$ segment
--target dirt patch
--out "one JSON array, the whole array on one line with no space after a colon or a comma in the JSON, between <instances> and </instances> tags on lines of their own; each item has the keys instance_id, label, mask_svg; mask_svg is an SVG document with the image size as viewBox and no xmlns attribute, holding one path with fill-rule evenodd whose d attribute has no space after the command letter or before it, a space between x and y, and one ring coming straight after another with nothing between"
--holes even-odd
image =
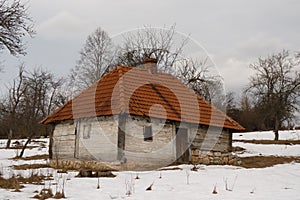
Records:
<instances>
[{"instance_id":1,"label":"dirt patch","mask_svg":"<svg viewBox=\"0 0 300 200\"><path fill-rule=\"evenodd\" d=\"M158 170L161 171L167 171L178 170L182 170L182 168L176 167L170 167L168 168L162 168Z\"/></svg>"},{"instance_id":2,"label":"dirt patch","mask_svg":"<svg viewBox=\"0 0 300 200\"><path fill-rule=\"evenodd\" d=\"M275 144L292 145L296 145L300 144L300 140L277 140L279 141L273 140L233 140L233 142L241 142L245 143L260 144Z\"/></svg>"},{"instance_id":3,"label":"dirt patch","mask_svg":"<svg viewBox=\"0 0 300 200\"><path fill-rule=\"evenodd\" d=\"M240 152L245 151L245 148L243 148L239 146L233 146L232 148L232 152Z\"/></svg>"},{"instance_id":4,"label":"dirt patch","mask_svg":"<svg viewBox=\"0 0 300 200\"><path fill-rule=\"evenodd\" d=\"M115 175L110 171L100 171L84 170L80 170L78 175L75 177L99 177L97 178L102 177L106 177L113 178L117 176Z\"/></svg>"},{"instance_id":5,"label":"dirt patch","mask_svg":"<svg viewBox=\"0 0 300 200\"><path fill-rule=\"evenodd\" d=\"M274 165L287 163L296 162L300 163L300 157L287 157L269 156L254 156L252 157L241 157L239 158L241 161L240 167L249 168L262 168L274 166Z\"/></svg>"},{"instance_id":6,"label":"dirt patch","mask_svg":"<svg viewBox=\"0 0 300 200\"><path fill-rule=\"evenodd\" d=\"M16 170L21 170L32 169L47 168L51 168L49 164L24 164L22 165L13 165L13 168Z\"/></svg>"},{"instance_id":7,"label":"dirt patch","mask_svg":"<svg viewBox=\"0 0 300 200\"><path fill-rule=\"evenodd\" d=\"M26 157L17 157L11 158L14 160L38 160L42 159L46 160L50 157L49 156L48 154L45 154L41 155L37 155Z\"/></svg>"}]
</instances>

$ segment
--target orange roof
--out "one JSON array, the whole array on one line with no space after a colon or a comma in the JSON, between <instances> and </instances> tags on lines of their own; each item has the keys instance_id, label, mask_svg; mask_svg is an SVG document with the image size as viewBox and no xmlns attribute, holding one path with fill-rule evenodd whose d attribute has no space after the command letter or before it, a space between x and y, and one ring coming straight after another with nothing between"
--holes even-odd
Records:
<instances>
[{"instance_id":1,"label":"orange roof","mask_svg":"<svg viewBox=\"0 0 300 200\"><path fill-rule=\"evenodd\" d=\"M169 74L159 72L154 74L150 73L144 69L129 67L119 66L104 76L87 89L55 111L40 123L47 124L67 120L85 118L99 116L106 116L119 114L122 112L132 115L152 117L165 119L173 121L184 122L223 127L236 130L245 130L242 126L222 112L214 107L204 100L181 82L180 80Z\"/></svg>"}]
</instances>

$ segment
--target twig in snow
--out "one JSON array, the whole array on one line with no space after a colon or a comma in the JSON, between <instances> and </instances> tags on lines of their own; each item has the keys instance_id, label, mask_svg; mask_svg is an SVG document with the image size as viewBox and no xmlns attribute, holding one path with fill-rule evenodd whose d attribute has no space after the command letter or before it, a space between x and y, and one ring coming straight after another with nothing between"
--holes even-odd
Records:
<instances>
[{"instance_id":1,"label":"twig in snow","mask_svg":"<svg viewBox=\"0 0 300 200\"><path fill-rule=\"evenodd\" d=\"M146 188L146 191L151 191L152 189L152 185L153 187L154 181L150 186Z\"/></svg>"},{"instance_id":2,"label":"twig in snow","mask_svg":"<svg viewBox=\"0 0 300 200\"><path fill-rule=\"evenodd\" d=\"M187 184L188 186L189 184L189 180L190 172L187 168L186 172Z\"/></svg>"},{"instance_id":3,"label":"twig in snow","mask_svg":"<svg viewBox=\"0 0 300 200\"><path fill-rule=\"evenodd\" d=\"M215 184L213 188L212 194L217 194L216 185L218 184Z\"/></svg>"},{"instance_id":4,"label":"twig in snow","mask_svg":"<svg viewBox=\"0 0 300 200\"><path fill-rule=\"evenodd\" d=\"M97 185L97 189L100 189L100 181L98 176Z\"/></svg>"}]
</instances>

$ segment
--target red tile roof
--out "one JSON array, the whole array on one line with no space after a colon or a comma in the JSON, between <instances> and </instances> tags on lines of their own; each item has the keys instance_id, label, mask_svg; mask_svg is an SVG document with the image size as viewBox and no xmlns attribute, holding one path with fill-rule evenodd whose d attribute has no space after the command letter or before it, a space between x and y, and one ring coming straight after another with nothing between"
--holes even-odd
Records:
<instances>
[{"instance_id":1,"label":"red tile roof","mask_svg":"<svg viewBox=\"0 0 300 200\"><path fill-rule=\"evenodd\" d=\"M122 112L132 115L152 117L167 119L173 121L184 122L223 127L236 130L244 130L244 128L221 111L217 109L204 100L181 82L180 80L169 74L159 72L154 74L151 74L143 69L130 67L119 66L104 76L77 96L55 111L40 123L47 124L67 120L85 118L99 116L106 116L119 114Z\"/></svg>"}]
</instances>

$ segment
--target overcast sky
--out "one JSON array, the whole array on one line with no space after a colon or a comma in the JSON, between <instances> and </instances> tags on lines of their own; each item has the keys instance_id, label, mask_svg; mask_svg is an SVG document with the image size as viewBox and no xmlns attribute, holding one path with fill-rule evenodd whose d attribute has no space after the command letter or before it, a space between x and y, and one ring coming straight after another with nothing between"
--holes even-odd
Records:
<instances>
[{"instance_id":1,"label":"overcast sky","mask_svg":"<svg viewBox=\"0 0 300 200\"><path fill-rule=\"evenodd\" d=\"M0 60L4 60L5 72L0 74L0 79L3 93L3 86L12 80L17 74L18 63L25 62L28 69L41 66L46 68L61 76L66 76L74 65L79 56L79 52L88 35L100 26L112 36L128 30L149 25L153 27L172 26L175 22L177 31L188 34L202 45L212 57L225 81L226 89L239 93L242 88L246 86L250 73L249 64L255 62L258 57L264 57L273 53L286 49L293 53L300 50L300 1L296 0L211 0L207 1L191 0L180 1L176 0L83 0L27 0L30 14L35 23L36 37L27 41L27 55L17 58L3 52Z\"/></svg>"}]
</instances>

